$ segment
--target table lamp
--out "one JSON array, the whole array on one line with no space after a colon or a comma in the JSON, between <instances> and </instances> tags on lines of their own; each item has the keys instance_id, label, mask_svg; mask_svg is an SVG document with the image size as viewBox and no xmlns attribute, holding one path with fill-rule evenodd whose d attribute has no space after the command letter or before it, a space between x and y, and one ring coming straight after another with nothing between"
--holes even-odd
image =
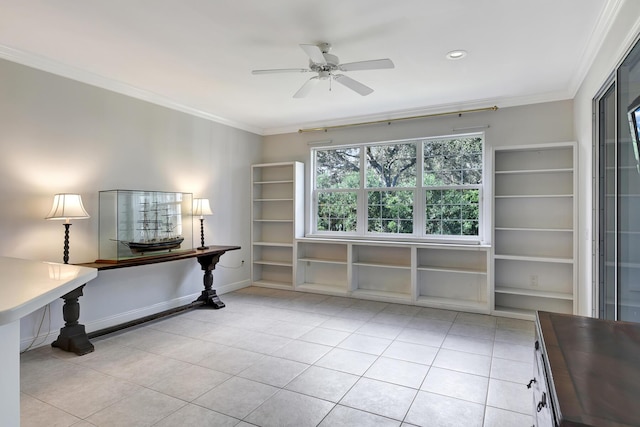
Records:
<instances>
[{"instance_id":1,"label":"table lamp","mask_svg":"<svg viewBox=\"0 0 640 427\"><path fill-rule=\"evenodd\" d=\"M84 208L80 194L70 194L64 193L55 195L51 210L45 219L50 220L65 220L64 226L65 228L64 254L63 258L64 264L68 264L69 256L69 228L71 224L70 219L85 219L90 217Z\"/></svg>"},{"instance_id":2,"label":"table lamp","mask_svg":"<svg viewBox=\"0 0 640 427\"><path fill-rule=\"evenodd\" d=\"M212 215L213 213L210 207L209 200L205 198L193 198L193 216L200 216L201 240L201 246L196 249L203 250L208 248L208 246L205 246L204 233L204 227L203 223L204 219L204 215Z\"/></svg>"}]
</instances>

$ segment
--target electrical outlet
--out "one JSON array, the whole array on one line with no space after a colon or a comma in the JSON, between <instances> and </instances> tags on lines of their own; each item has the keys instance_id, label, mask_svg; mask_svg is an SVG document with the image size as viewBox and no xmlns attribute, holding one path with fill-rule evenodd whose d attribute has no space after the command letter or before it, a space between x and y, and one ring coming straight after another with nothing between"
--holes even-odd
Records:
<instances>
[{"instance_id":1,"label":"electrical outlet","mask_svg":"<svg viewBox=\"0 0 640 427\"><path fill-rule=\"evenodd\" d=\"M538 276L536 275L531 275L530 278L530 286L534 287L538 287Z\"/></svg>"}]
</instances>

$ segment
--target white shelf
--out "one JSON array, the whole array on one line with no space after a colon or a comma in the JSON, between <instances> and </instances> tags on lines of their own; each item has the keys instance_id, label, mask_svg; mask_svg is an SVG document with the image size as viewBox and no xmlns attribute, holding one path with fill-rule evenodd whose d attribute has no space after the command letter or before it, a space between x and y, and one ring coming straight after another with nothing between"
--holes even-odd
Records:
<instances>
[{"instance_id":1,"label":"white shelf","mask_svg":"<svg viewBox=\"0 0 640 427\"><path fill-rule=\"evenodd\" d=\"M529 289L516 288L512 287L500 286L495 286L495 292L498 293L507 294L528 296L544 298L566 300L573 301L573 295L568 293L545 291Z\"/></svg>"},{"instance_id":2,"label":"white shelf","mask_svg":"<svg viewBox=\"0 0 640 427\"><path fill-rule=\"evenodd\" d=\"M570 228L546 228L524 227L494 227L494 231L506 231L529 232L533 233L540 232L556 232L573 233L574 230Z\"/></svg>"},{"instance_id":3,"label":"white shelf","mask_svg":"<svg viewBox=\"0 0 640 427\"><path fill-rule=\"evenodd\" d=\"M254 199L254 202L291 202L295 199L291 198L267 198L269 199L264 198L262 199Z\"/></svg>"},{"instance_id":4,"label":"white shelf","mask_svg":"<svg viewBox=\"0 0 640 427\"><path fill-rule=\"evenodd\" d=\"M347 261L343 260L324 259L316 258L306 258L302 257L304 258L298 258L298 261L313 263L323 263L330 264L347 265Z\"/></svg>"},{"instance_id":5,"label":"white shelf","mask_svg":"<svg viewBox=\"0 0 640 427\"><path fill-rule=\"evenodd\" d=\"M422 266L418 266L416 270L421 271L446 272L451 273L470 274L479 275L484 275L488 274L486 270L482 270L466 268L456 267L440 267Z\"/></svg>"},{"instance_id":6,"label":"white shelf","mask_svg":"<svg viewBox=\"0 0 640 427\"><path fill-rule=\"evenodd\" d=\"M493 312L494 315L502 316L520 319L525 320L535 320L535 310L520 309L518 308L499 306L497 304Z\"/></svg>"},{"instance_id":7,"label":"white shelf","mask_svg":"<svg viewBox=\"0 0 640 427\"><path fill-rule=\"evenodd\" d=\"M272 223L293 223L294 220L292 219L254 219L253 221L257 222Z\"/></svg>"},{"instance_id":8,"label":"white shelf","mask_svg":"<svg viewBox=\"0 0 640 427\"><path fill-rule=\"evenodd\" d=\"M269 265L279 266L292 267L293 264L290 262L277 261L267 260L254 260L253 262L254 264Z\"/></svg>"},{"instance_id":9,"label":"white shelf","mask_svg":"<svg viewBox=\"0 0 640 427\"><path fill-rule=\"evenodd\" d=\"M394 269L411 269L410 265L399 264L395 264L379 262L353 262L353 266L366 267L391 268Z\"/></svg>"},{"instance_id":10,"label":"white shelf","mask_svg":"<svg viewBox=\"0 0 640 427\"><path fill-rule=\"evenodd\" d=\"M377 299L387 301L391 301L395 302L399 301L403 302L407 302L411 301L411 294L398 292L377 290L363 289L357 289L352 292L353 296L362 298L367 299Z\"/></svg>"},{"instance_id":11,"label":"white shelf","mask_svg":"<svg viewBox=\"0 0 640 427\"><path fill-rule=\"evenodd\" d=\"M263 280L254 280L253 285L257 286L277 289L288 290L293 290L293 286L292 283L279 281Z\"/></svg>"},{"instance_id":12,"label":"white shelf","mask_svg":"<svg viewBox=\"0 0 640 427\"><path fill-rule=\"evenodd\" d=\"M522 174L538 174L561 173L572 173L574 168L559 168L557 169L533 169L511 170L496 170L495 173L497 175Z\"/></svg>"},{"instance_id":13,"label":"white shelf","mask_svg":"<svg viewBox=\"0 0 640 427\"><path fill-rule=\"evenodd\" d=\"M571 198L574 196L570 194L522 194L518 195L494 195L495 199L527 199L534 198L532 199L543 198Z\"/></svg>"},{"instance_id":14,"label":"white shelf","mask_svg":"<svg viewBox=\"0 0 640 427\"><path fill-rule=\"evenodd\" d=\"M482 302L458 299L450 298L433 297L425 296L418 296L417 301L418 305L425 305L431 307L439 307L449 309L454 309L469 310L479 312L484 312L487 310L487 306L486 302Z\"/></svg>"},{"instance_id":15,"label":"white shelf","mask_svg":"<svg viewBox=\"0 0 640 427\"><path fill-rule=\"evenodd\" d=\"M283 247L293 247L293 243L283 242L275 242L255 241L257 242L252 242L252 245L257 246L264 246Z\"/></svg>"},{"instance_id":16,"label":"white shelf","mask_svg":"<svg viewBox=\"0 0 640 427\"><path fill-rule=\"evenodd\" d=\"M273 180L271 181L257 181L253 182L253 184L260 185L279 184L287 184L294 183L294 180Z\"/></svg>"},{"instance_id":17,"label":"white shelf","mask_svg":"<svg viewBox=\"0 0 640 427\"><path fill-rule=\"evenodd\" d=\"M348 296L348 291L344 286L324 284L312 283L301 283L296 286L296 290L318 293L337 296Z\"/></svg>"},{"instance_id":18,"label":"white shelf","mask_svg":"<svg viewBox=\"0 0 640 427\"><path fill-rule=\"evenodd\" d=\"M510 260L517 261L527 261L543 263L573 264L573 259L569 258L558 258L548 257L526 256L513 255L499 254L495 254L494 259Z\"/></svg>"}]
</instances>

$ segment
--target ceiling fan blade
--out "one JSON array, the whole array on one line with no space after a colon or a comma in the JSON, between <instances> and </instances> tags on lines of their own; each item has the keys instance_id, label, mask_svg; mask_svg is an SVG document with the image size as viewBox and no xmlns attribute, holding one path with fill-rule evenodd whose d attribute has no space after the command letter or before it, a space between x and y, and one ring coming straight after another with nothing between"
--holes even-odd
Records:
<instances>
[{"instance_id":1,"label":"ceiling fan blade","mask_svg":"<svg viewBox=\"0 0 640 427\"><path fill-rule=\"evenodd\" d=\"M327 63L322 51L319 47L315 45L305 44L300 44L300 46L310 58L312 62L318 64L322 65L326 65Z\"/></svg>"},{"instance_id":2,"label":"ceiling fan blade","mask_svg":"<svg viewBox=\"0 0 640 427\"><path fill-rule=\"evenodd\" d=\"M373 92L373 89L351 78L340 74L336 74L338 75L334 75L334 79L339 83L358 93L363 96L368 95Z\"/></svg>"},{"instance_id":3,"label":"ceiling fan blade","mask_svg":"<svg viewBox=\"0 0 640 427\"><path fill-rule=\"evenodd\" d=\"M385 69L389 69L394 68L394 63L389 59L379 59L375 60L371 60L363 61L341 64L338 68L342 71L370 70Z\"/></svg>"},{"instance_id":4,"label":"ceiling fan blade","mask_svg":"<svg viewBox=\"0 0 640 427\"><path fill-rule=\"evenodd\" d=\"M261 74L287 73L301 73L308 72L312 71L310 69L298 68L292 68L290 69L276 69L256 70L252 70L252 74L256 75Z\"/></svg>"},{"instance_id":5,"label":"ceiling fan blade","mask_svg":"<svg viewBox=\"0 0 640 427\"><path fill-rule=\"evenodd\" d=\"M301 98L305 97L309 94L313 87L315 87L319 80L319 77L315 76L317 77L313 77L306 82L305 83L293 96L295 98Z\"/></svg>"}]
</instances>

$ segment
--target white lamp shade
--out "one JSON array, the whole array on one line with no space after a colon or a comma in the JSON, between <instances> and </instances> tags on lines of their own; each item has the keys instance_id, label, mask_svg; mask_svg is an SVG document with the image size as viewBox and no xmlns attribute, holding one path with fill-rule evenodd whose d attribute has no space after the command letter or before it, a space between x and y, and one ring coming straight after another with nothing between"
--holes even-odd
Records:
<instances>
[{"instance_id":1,"label":"white lamp shade","mask_svg":"<svg viewBox=\"0 0 640 427\"><path fill-rule=\"evenodd\" d=\"M213 213L210 207L209 200L205 198L193 198L193 215L196 216L212 215Z\"/></svg>"},{"instance_id":2,"label":"white lamp shade","mask_svg":"<svg viewBox=\"0 0 640 427\"><path fill-rule=\"evenodd\" d=\"M90 216L86 211L82 203L81 196L78 194L56 194L54 197L53 205L50 212L45 219L52 220L59 220L80 219L89 218Z\"/></svg>"}]
</instances>

